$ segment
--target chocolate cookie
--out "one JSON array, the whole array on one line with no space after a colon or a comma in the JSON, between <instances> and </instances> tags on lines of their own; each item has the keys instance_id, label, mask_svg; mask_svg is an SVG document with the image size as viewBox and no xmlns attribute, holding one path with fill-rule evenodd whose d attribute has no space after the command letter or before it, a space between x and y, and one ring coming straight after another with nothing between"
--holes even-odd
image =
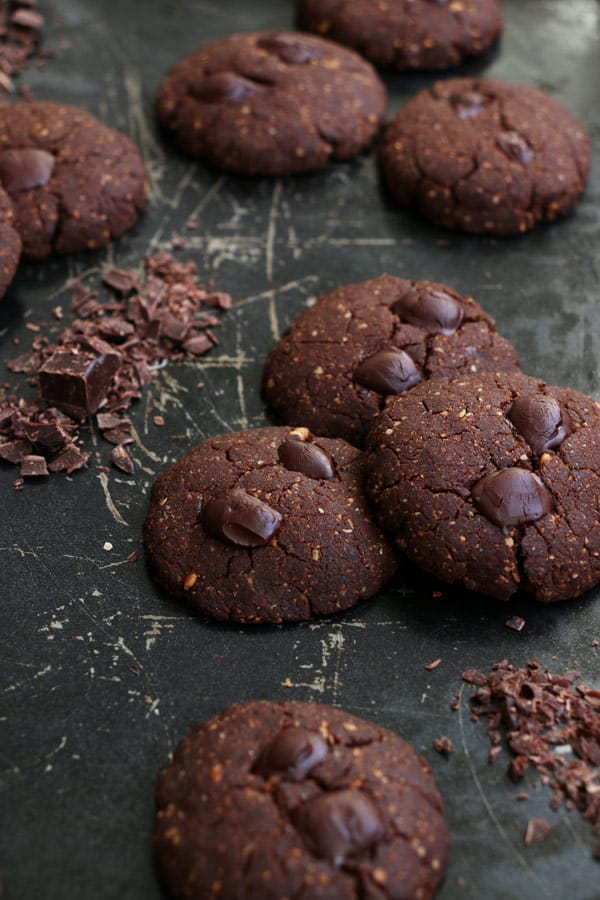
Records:
<instances>
[{"instance_id":1,"label":"chocolate cookie","mask_svg":"<svg viewBox=\"0 0 600 900\"><path fill-rule=\"evenodd\" d=\"M19 261L21 249L21 240L13 225L14 214L12 204L6 192L0 186L0 298L3 296L14 276Z\"/></svg>"},{"instance_id":2,"label":"chocolate cookie","mask_svg":"<svg viewBox=\"0 0 600 900\"><path fill-rule=\"evenodd\" d=\"M154 837L156 862L162 878L171 895L199 900L279 900L293 897L308 900L353 900L358 897L386 900L429 900L445 875L450 837L442 816L441 801L428 766L397 734L338 709L314 703L249 702L235 705L194 729L176 748L173 761L161 774L157 792L157 813Z\"/></svg>"},{"instance_id":3,"label":"chocolate cookie","mask_svg":"<svg viewBox=\"0 0 600 900\"><path fill-rule=\"evenodd\" d=\"M65 253L98 247L119 236L136 222L145 200L145 169L137 149L126 136L107 127L79 108L48 102L28 102L0 108L0 182L11 198L15 213L14 225L21 237L24 256L39 258L54 252Z\"/></svg>"},{"instance_id":4,"label":"chocolate cookie","mask_svg":"<svg viewBox=\"0 0 600 900\"><path fill-rule=\"evenodd\" d=\"M267 401L288 424L304 423L316 433L340 437L360 446L383 405L385 396L403 392L422 380L484 370L516 371L519 367L514 348L496 332L494 321L471 299L441 284L382 276L372 280L340 288L321 298L289 327L268 357L263 374L263 392Z\"/></svg>"},{"instance_id":5,"label":"chocolate cookie","mask_svg":"<svg viewBox=\"0 0 600 900\"><path fill-rule=\"evenodd\" d=\"M386 91L372 67L356 54L324 39L291 32L266 32L235 35L199 48L167 74L158 94L157 106L160 123L172 132L183 151L207 161L218 168L239 173L273 175L314 170L325 166L330 159L345 160L368 148L377 133L386 107Z\"/></svg>"},{"instance_id":6,"label":"chocolate cookie","mask_svg":"<svg viewBox=\"0 0 600 900\"><path fill-rule=\"evenodd\" d=\"M419 93L404 106L386 129L380 149L380 161L384 179L394 199L402 206L414 206L425 217L442 226L477 234L511 235L527 231L539 223L551 221L571 208L583 190L589 167L590 151L589 142L580 123L554 99L530 87L506 84L498 81L462 78L439 82Z\"/></svg>"},{"instance_id":7,"label":"chocolate cookie","mask_svg":"<svg viewBox=\"0 0 600 900\"><path fill-rule=\"evenodd\" d=\"M306 428L267 427L251 431L225 434L205 441L161 474L154 485L144 531L147 559L157 580L167 592L214 618L249 623L293 621L341 611L374 594L392 575L395 567L393 556L371 516L362 493L362 454L342 440L313 439Z\"/></svg>"},{"instance_id":8,"label":"chocolate cookie","mask_svg":"<svg viewBox=\"0 0 600 900\"><path fill-rule=\"evenodd\" d=\"M300 26L353 48L377 65L401 70L410 69L445 69L458 64L467 58L480 55L500 35L503 25L501 0L471 0L467 3L452 2L448 0L395 0L389 4L375 0L298 0L298 14Z\"/></svg>"},{"instance_id":9,"label":"chocolate cookie","mask_svg":"<svg viewBox=\"0 0 600 900\"><path fill-rule=\"evenodd\" d=\"M485 373L418 385L406 394L389 400L367 443L367 489L381 521L394 533L399 548L424 569L446 581L507 601L519 589L544 603L576 597L600 582L600 405L574 390L550 386L526 375Z\"/></svg>"}]
</instances>

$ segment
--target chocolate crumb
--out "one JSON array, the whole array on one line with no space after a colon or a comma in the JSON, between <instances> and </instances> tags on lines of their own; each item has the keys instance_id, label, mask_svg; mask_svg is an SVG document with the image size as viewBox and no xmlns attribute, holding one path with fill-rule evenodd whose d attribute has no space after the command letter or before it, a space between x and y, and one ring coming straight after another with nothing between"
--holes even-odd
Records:
<instances>
[{"instance_id":1,"label":"chocolate crumb","mask_svg":"<svg viewBox=\"0 0 600 900\"><path fill-rule=\"evenodd\" d=\"M526 624L526 620L518 616L511 616L505 623L506 627L507 627L518 632L522 631Z\"/></svg>"},{"instance_id":2,"label":"chocolate crumb","mask_svg":"<svg viewBox=\"0 0 600 900\"><path fill-rule=\"evenodd\" d=\"M442 736L441 738L436 738L433 742L433 747L436 752L447 757L449 756L453 749L452 742L450 738L446 736Z\"/></svg>"},{"instance_id":3,"label":"chocolate crumb","mask_svg":"<svg viewBox=\"0 0 600 900\"><path fill-rule=\"evenodd\" d=\"M136 550L129 554L127 558L127 561L131 563L138 561L141 557L141 556L140 552Z\"/></svg>"},{"instance_id":4,"label":"chocolate crumb","mask_svg":"<svg viewBox=\"0 0 600 900\"><path fill-rule=\"evenodd\" d=\"M539 842L545 839L551 829L550 825L546 820L537 818L532 818L528 821L523 842L527 845Z\"/></svg>"},{"instance_id":5,"label":"chocolate crumb","mask_svg":"<svg viewBox=\"0 0 600 900\"><path fill-rule=\"evenodd\" d=\"M157 415L153 417L153 421L154 425L159 426L164 426L165 422L164 417L160 415Z\"/></svg>"},{"instance_id":6,"label":"chocolate crumb","mask_svg":"<svg viewBox=\"0 0 600 900\"><path fill-rule=\"evenodd\" d=\"M110 459L112 464L127 474L132 475L135 469L134 463L124 446L120 444L113 449L110 455Z\"/></svg>"},{"instance_id":7,"label":"chocolate crumb","mask_svg":"<svg viewBox=\"0 0 600 900\"><path fill-rule=\"evenodd\" d=\"M443 658L439 658L429 663L424 665L424 669L428 671L432 671L436 669L441 663Z\"/></svg>"}]
</instances>

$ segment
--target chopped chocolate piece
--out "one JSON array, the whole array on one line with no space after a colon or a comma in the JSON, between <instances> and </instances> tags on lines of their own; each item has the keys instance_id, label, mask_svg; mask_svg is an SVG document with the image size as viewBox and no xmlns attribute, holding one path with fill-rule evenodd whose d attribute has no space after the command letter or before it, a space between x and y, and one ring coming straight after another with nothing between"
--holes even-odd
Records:
<instances>
[{"instance_id":1,"label":"chopped chocolate piece","mask_svg":"<svg viewBox=\"0 0 600 900\"><path fill-rule=\"evenodd\" d=\"M139 283L133 274L127 270L118 268L112 268L103 272L101 278L104 284L116 291L122 294L126 294L139 289Z\"/></svg>"},{"instance_id":2,"label":"chopped chocolate piece","mask_svg":"<svg viewBox=\"0 0 600 900\"><path fill-rule=\"evenodd\" d=\"M511 616L505 623L506 627L507 627L518 632L522 631L526 624L526 620L518 616Z\"/></svg>"},{"instance_id":3,"label":"chopped chocolate piece","mask_svg":"<svg viewBox=\"0 0 600 900\"><path fill-rule=\"evenodd\" d=\"M21 475L27 477L48 476L48 472L46 460L43 456L35 455L26 455L21 461Z\"/></svg>"},{"instance_id":4,"label":"chopped chocolate piece","mask_svg":"<svg viewBox=\"0 0 600 900\"><path fill-rule=\"evenodd\" d=\"M106 398L110 387L110 382L120 366L121 358L120 354L110 348L108 352L87 352L76 347L70 350L57 350L44 364L38 374L41 397L47 402L55 405L77 419L82 419L95 412Z\"/></svg>"},{"instance_id":5,"label":"chopped chocolate piece","mask_svg":"<svg viewBox=\"0 0 600 900\"><path fill-rule=\"evenodd\" d=\"M20 464L25 456L30 454L32 447L30 441L23 439L16 439L18 440L9 441L0 445L0 459L13 464Z\"/></svg>"},{"instance_id":6,"label":"chopped chocolate piece","mask_svg":"<svg viewBox=\"0 0 600 900\"><path fill-rule=\"evenodd\" d=\"M124 418L114 413L108 413L98 412L96 418L96 423L101 431L118 428L126 428L131 426L131 420L127 418Z\"/></svg>"},{"instance_id":7,"label":"chopped chocolate piece","mask_svg":"<svg viewBox=\"0 0 600 900\"><path fill-rule=\"evenodd\" d=\"M13 481L13 486L16 491L20 491L23 490L24 486L24 479L22 478L18 478Z\"/></svg>"},{"instance_id":8,"label":"chopped chocolate piece","mask_svg":"<svg viewBox=\"0 0 600 900\"><path fill-rule=\"evenodd\" d=\"M468 683L480 686L486 685L488 681L487 677L482 673L476 670L472 669L467 669L462 674L462 679Z\"/></svg>"},{"instance_id":9,"label":"chopped chocolate piece","mask_svg":"<svg viewBox=\"0 0 600 900\"><path fill-rule=\"evenodd\" d=\"M122 445L117 445L110 454L111 463L127 474L131 475L135 472L135 467L133 461L127 451Z\"/></svg>"},{"instance_id":10,"label":"chopped chocolate piece","mask_svg":"<svg viewBox=\"0 0 600 900\"><path fill-rule=\"evenodd\" d=\"M105 429L102 434L103 438L110 443L114 445L123 445L132 443L134 440L130 433L130 425L125 425L127 426L117 428Z\"/></svg>"},{"instance_id":11,"label":"chopped chocolate piece","mask_svg":"<svg viewBox=\"0 0 600 900\"><path fill-rule=\"evenodd\" d=\"M545 820L537 818L532 818L528 821L524 838L524 843L528 845L539 842L545 839L551 829L550 824Z\"/></svg>"},{"instance_id":12,"label":"chopped chocolate piece","mask_svg":"<svg viewBox=\"0 0 600 900\"><path fill-rule=\"evenodd\" d=\"M527 756L521 755L516 755L511 761L508 768L508 774L515 783L523 778L528 766L528 760Z\"/></svg>"},{"instance_id":13,"label":"chopped chocolate piece","mask_svg":"<svg viewBox=\"0 0 600 900\"><path fill-rule=\"evenodd\" d=\"M436 738L433 742L433 747L436 752L447 757L449 756L453 749L452 742L450 738L446 736L442 736L441 738Z\"/></svg>"},{"instance_id":14,"label":"chopped chocolate piece","mask_svg":"<svg viewBox=\"0 0 600 900\"><path fill-rule=\"evenodd\" d=\"M48 463L48 467L49 471L55 473L60 471L64 471L69 474L83 467L88 461L90 457L91 453L82 451L73 444L70 444Z\"/></svg>"},{"instance_id":15,"label":"chopped chocolate piece","mask_svg":"<svg viewBox=\"0 0 600 900\"><path fill-rule=\"evenodd\" d=\"M44 19L43 16L31 10L21 8L14 11L11 15L10 19L11 23L26 28L37 29L41 28L44 23Z\"/></svg>"},{"instance_id":16,"label":"chopped chocolate piece","mask_svg":"<svg viewBox=\"0 0 600 900\"><path fill-rule=\"evenodd\" d=\"M204 301L207 306L217 307L224 310L230 309L232 304L232 299L230 294L222 292L214 292L207 295Z\"/></svg>"},{"instance_id":17,"label":"chopped chocolate piece","mask_svg":"<svg viewBox=\"0 0 600 900\"><path fill-rule=\"evenodd\" d=\"M163 416L157 415L153 417L153 424L160 427L165 425L165 420Z\"/></svg>"},{"instance_id":18,"label":"chopped chocolate piece","mask_svg":"<svg viewBox=\"0 0 600 900\"><path fill-rule=\"evenodd\" d=\"M443 659L439 658L429 663L424 665L424 667L427 671L431 671L435 670L441 663Z\"/></svg>"},{"instance_id":19,"label":"chopped chocolate piece","mask_svg":"<svg viewBox=\"0 0 600 900\"><path fill-rule=\"evenodd\" d=\"M202 355L211 349L213 345L212 341L204 334L202 335L196 335L189 338L184 342L183 346L185 350L193 355Z\"/></svg>"}]
</instances>

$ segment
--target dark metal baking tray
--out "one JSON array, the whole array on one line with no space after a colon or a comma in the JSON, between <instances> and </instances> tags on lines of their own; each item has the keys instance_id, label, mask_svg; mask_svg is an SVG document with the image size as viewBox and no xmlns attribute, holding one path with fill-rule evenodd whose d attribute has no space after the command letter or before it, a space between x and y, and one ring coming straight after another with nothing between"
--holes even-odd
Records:
<instances>
[{"instance_id":1,"label":"dark metal baking tray","mask_svg":"<svg viewBox=\"0 0 600 900\"><path fill-rule=\"evenodd\" d=\"M430 761L442 794L453 838L450 868L439 898L565 898L588 900L600 897L600 867L591 859L592 829L575 813L549 811L549 791L527 778L529 801L518 803L501 759L490 767L483 724L470 721L464 697L460 713L448 708L466 667L486 669L505 656L519 666L534 656L557 672L578 665L587 682L599 685L599 591L562 605L538 608L523 600L508 606L442 587L410 568L374 599L343 615L300 626L245 628L210 623L171 602L151 583L142 561L126 562L139 543L150 485L157 472L195 443L215 433L267 423L259 392L261 365L276 335L319 293L382 273L443 281L474 296L497 320L500 331L517 346L525 371L598 397L600 389L600 102L600 5L594 0L506 0L506 32L497 50L459 72L490 74L547 90L581 118L593 139L595 160L584 199L569 218L516 239L475 238L443 232L392 206L380 191L373 153L313 175L276 179L243 179L217 173L180 156L156 130L152 100L164 72L197 44L235 31L292 26L292 4L271 0L156 0L143 4L130 0L68 0L43 4L48 44L70 41L43 70L31 69L24 76L37 98L77 103L137 140L147 163L151 186L148 209L140 224L118 242L100 252L24 265L0 307L1 363L15 354L14 337L27 346L25 324L49 318L51 306L70 304L65 282L75 275L93 282L105 265L136 266L149 248L167 248L193 212L201 222L178 257L197 259L202 276L235 296L234 308L223 322L216 350L193 366L170 364L134 411L136 476L98 472L111 450L93 430L86 435L93 456L87 471L28 482L23 492L13 491L14 468L0 469L1 506L0 795L3 815L0 871L7 900L123 898L145 900L162 896L151 865L154 781L178 740L195 724L232 702L256 698L314 700L337 704L400 732ZM434 77L428 75L388 76L391 112ZM529 817L546 817L553 827L545 842L525 848L522 837ZM447 760L432 751L433 738L449 734L456 749ZM503 623L511 613L527 619L522 633L511 632ZM165 417L165 427L153 426L151 408ZM423 665L441 657L440 667L428 673Z\"/></svg>"}]
</instances>

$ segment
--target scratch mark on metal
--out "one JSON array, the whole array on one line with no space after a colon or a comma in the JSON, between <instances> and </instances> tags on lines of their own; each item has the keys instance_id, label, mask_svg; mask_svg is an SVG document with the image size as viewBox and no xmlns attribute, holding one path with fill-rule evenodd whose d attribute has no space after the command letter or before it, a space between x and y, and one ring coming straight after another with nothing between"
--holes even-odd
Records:
<instances>
[{"instance_id":1,"label":"scratch mark on metal","mask_svg":"<svg viewBox=\"0 0 600 900\"><path fill-rule=\"evenodd\" d=\"M100 472L98 476L105 498L106 504L111 514L116 522L123 525L127 525L128 524L117 509L110 492L108 478L105 472Z\"/></svg>"},{"instance_id":2,"label":"scratch mark on metal","mask_svg":"<svg viewBox=\"0 0 600 900\"><path fill-rule=\"evenodd\" d=\"M280 179L277 179L274 185L268 223L266 246L266 276L268 282L273 282L273 277L274 251L279 207L282 191L282 183Z\"/></svg>"}]
</instances>

